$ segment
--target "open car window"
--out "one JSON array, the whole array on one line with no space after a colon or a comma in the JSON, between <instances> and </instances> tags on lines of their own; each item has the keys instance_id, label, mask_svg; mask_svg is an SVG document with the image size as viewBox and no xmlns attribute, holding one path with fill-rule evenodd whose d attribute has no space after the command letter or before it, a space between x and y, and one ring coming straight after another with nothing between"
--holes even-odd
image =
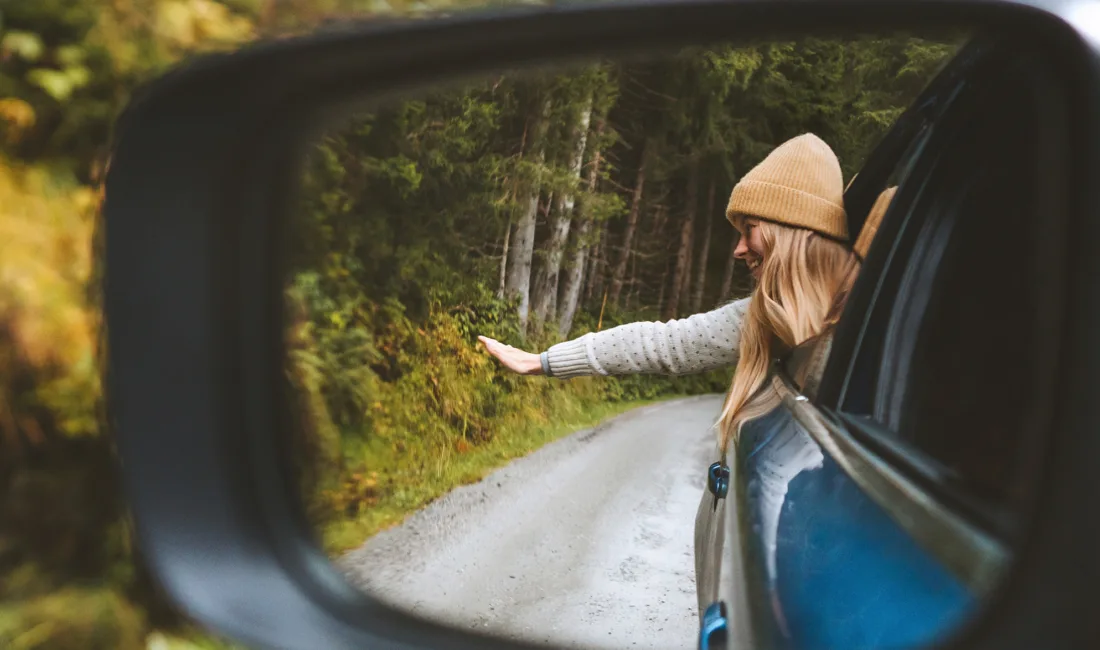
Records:
<instances>
[{"instance_id":1,"label":"open car window","mask_svg":"<svg viewBox=\"0 0 1100 650\"><path fill-rule=\"evenodd\" d=\"M996 39L979 35L966 44L898 120L868 158L863 169L849 182L844 198L848 215L853 247L865 268L864 275L875 275L881 271L882 263L866 264L868 256L884 257L889 255L891 241L896 234L896 228L887 228L884 235L882 224L897 220L890 215L898 188L913 172L928 143L935 120L949 106L968 75L996 46ZM827 331L777 358L778 368L807 396L814 397L822 381L826 379L827 363L835 353L832 345L836 335L835 328ZM838 355L845 357L838 366L845 365L849 357L848 350L842 345ZM857 321L862 314L853 314L845 307L844 319Z\"/></svg>"},{"instance_id":2,"label":"open car window","mask_svg":"<svg viewBox=\"0 0 1100 650\"><path fill-rule=\"evenodd\" d=\"M923 150L930 133L930 126L923 122L916 125L902 121L872 156L869 165L883 160L882 149L892 149L901 154L898 158L887 158L890 162L889 173L866 173L867 180L861 186L853 182L845 199L849 210L863 210L867 213L856 220L863 225L859 234L853 238L853 247L861 261L879 238L880 225L889 215L897 188L912 170L915 161ZM832 344L836 333L834 326L830 326L821 334L782 354L777 360L778 367L803 394L813 399L822 380L833 348ZM862 201L860 195L874 195L872 202ZM856 193L855 200L848 201L851 193ZM853 316L842 312L842 317L849 318Z\"/></svg>"},{"instance_id":3,"label":"open car window","mask_svg":"<svg viewBox=\"0 0 1100 650\"><path fill-rule=\"evenodd\" d=\"M872 155L862 186L849 188L854 208L872 212L876 192L889 198L878 205L881 219L872 243L864 242L863 270L837 326L777 359L777 370L807 398L846 427L857 442L926 489L929 496L1006 542L1024 528L1020 517L1033 484L1046 385L1051 384L1051 320L1057 312L1056 295L1046 290L1055 260L1047 251L1040 182L1045 152L1057 143L1057 120L1044 118L1052 100L1018 81L1041 65L1030 55L1005 48L982 62L981 84L956 77L944 92L951 98L943 114L908 127L906 142L887 142L897 156Z\"/></svg>"},{"instance_id":4,"label":"open car window","mask_svg":"<svg viewBox=\"0 0 1100 650\"><path fill-rule=\"evenodd\" d=\"M1054 309L1043 290L1042 203L1037 182L1043 162L1046 99L1028 94L1033 86L1018 83L1022 75L1032 74L1036 62L1023 55L995 63L997 73L983 76L983 84L966 87L959 105L930 131L908 176L902 179L884 225L891 241L875 243L882 274L861 280L876 293L866 313L844 315L863 320L853 358L830 361L849 365L835 410L859 438L901 470L916 478L940 499L992 533L1008 539L1020 530L1019 514L1031 484L1037 430L1050 354L1042 334ZM951 156L937 154L949 144Z\"/></svg>"}]
</instances>

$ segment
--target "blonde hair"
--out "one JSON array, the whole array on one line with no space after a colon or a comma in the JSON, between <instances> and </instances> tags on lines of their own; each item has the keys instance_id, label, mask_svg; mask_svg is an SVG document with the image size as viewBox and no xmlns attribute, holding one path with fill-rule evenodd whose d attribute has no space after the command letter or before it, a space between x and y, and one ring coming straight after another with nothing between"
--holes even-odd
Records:
<instances>
[{"instance_id":1,"label":"blonde hair","mask_svg":"<svg viewBox=\"0 0 1100 650\"><path fill-rule=\"evenodd\" d=\"M743 423L766 413L778 404L778 395L769 386L761 390L766 379L774 347L781 346L790 349L823 332L837 316L858 271L859 261L847 246L810 230L761 221L759 226L765 253L759 279L742 326L739 361L719 422L720 440L724 452L730 440L736 437Z\"/></svg>"}]
</instances>

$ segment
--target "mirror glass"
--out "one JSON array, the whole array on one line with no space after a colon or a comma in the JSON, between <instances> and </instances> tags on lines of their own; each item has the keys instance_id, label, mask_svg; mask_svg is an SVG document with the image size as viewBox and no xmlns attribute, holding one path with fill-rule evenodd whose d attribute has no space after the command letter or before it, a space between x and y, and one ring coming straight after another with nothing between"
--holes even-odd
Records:
<instances>
[{"instance_id":1,"label":"mirror glass","mask_svg":"<svg viewBox=\"0 0 1100 650\"><path fill-rule=\"evenodd\" d=\"M379 104L328 126L306 157L285 230L286 375L290 393L290 445L305 510L325 550L352 585L415 615L497 636L570 648L696 648L701 618L715 601L748 603L758 647L901 647L925 645L950 634L980 603L1009 557L1005 538L939 489L907 459L904 435L878 446L848 415L827 418L846 445L825 446L792 405L829 412L837 407L772 392L767 360L854 315L843 300L884 216L889 217L936 141L935 125L899 130L897 120L970 41L967 33L897 33L697 47L663 55L493 74ZM844 191L860 187L876 196L863 233L847 232ZM785 302L768 320L751 307L764 286ZM883 474L865 470L868 457L897 470L892 500L883 497ZM880 378L868 400L917 387ZM924 519L909 516L928 493L937 505ZM963 553L944 551L943 530ZM865 168L873 151L896 150ZM902 330L884 339L909 346ZM732 517L741 539L725 536Z\"/></svg>"}]
</instances>

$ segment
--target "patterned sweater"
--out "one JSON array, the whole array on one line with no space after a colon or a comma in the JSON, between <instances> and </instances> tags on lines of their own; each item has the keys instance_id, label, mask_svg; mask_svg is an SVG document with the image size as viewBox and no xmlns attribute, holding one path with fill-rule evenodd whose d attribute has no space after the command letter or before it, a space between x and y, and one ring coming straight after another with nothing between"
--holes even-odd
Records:
<instances>
[{"instance_id":1,"label":"patterned sweater","mask_svg":"<svg viewBox=\"0 0 1100 650\"><path fill-rule=\"evenodd\" d=\"M658 374L676 375L698 373L725 366L737 365L742 324L750 299L745 297L708 312L666 322L640 322L627 324L596 333L588 333L576 339L552 346L545 354L552 376L563 379L592 375Z\"/></svg>"}]
</instances>

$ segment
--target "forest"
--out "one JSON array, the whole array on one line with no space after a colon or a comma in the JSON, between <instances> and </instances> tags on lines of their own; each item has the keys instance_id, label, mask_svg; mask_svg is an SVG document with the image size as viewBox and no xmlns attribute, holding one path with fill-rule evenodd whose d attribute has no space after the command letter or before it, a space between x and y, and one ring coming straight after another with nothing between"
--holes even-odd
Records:
<instances>
[{"instance_id":1,"label":"forest","mask_svg":"<svg viewBox=\"0 0 1100 650\"><path fill-rule=\"evenodd\" d=\"M953 52L959 40L895 35L688 49L662 58L605 61L553 71L510 71L459 87L441 88L352 117L326 133L305 166L286 241L290 374L299 415L295 452L306 503L327 549L337 555L456 485L479 479L486 469L593 418L649 400L728 389L731 371L688 377L587 378L562 381L517 376L499 367L476 344L482 334L531 351L592 331L638 320L668 320L715 308L752 290L749 273L732 255L738 238L723 213L735 181L782 141L809 130L833 145L848 180L896 118Z\"/></svg>"},{"instance_id":2,"label":"forest","mask_svg":"<svg viewBox=\"0 0 1100 650\"><path fill-rule=\"evenodd\" d=\"M895 34L844 40L822 39L687 51L661 60L599 63L563 71L513 72L434 92L335 125L306 161L287 239L287 376L296 399L295 443L305 501L329 551L346 549L452 486L570 430L643 401L726 388L728 372L703 377L555 380L518 377L503 371L475 345L480 333L529 349L630 320L671 318L707 309L749 291L746 275L729 259L734 232L720 215L732 184L775 145L802 131L813 131L835 147L849 179L874 143L960 43L960 38ZM107 371L101 306L103 177L109 166L114 119L139 86L186 57L301 32L350 17L415 16L482 6L490 3L331 0L40 0L5 5L0 16L0 579L0 646L11 648L214 648L228 645L192 627L163 597L143 567L120 489L103 379Z\"/></svg>"}]
</instances>

